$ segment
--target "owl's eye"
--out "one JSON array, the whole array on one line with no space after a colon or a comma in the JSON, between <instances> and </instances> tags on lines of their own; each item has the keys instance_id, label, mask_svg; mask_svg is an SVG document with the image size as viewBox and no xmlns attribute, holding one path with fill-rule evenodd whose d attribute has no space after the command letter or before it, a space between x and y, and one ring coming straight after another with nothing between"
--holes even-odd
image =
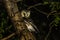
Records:
<instances>
[{"instance_id":1,"label":"owl's eye","mask_svg":"<svg viewBox=\"0 0 60 40\"><path fill-rule=\"evenodd\" d=\"M24 9L21 13L22 17L29 18L30 16L30 11L26 11Z\"/></svg>"}]
</instances>

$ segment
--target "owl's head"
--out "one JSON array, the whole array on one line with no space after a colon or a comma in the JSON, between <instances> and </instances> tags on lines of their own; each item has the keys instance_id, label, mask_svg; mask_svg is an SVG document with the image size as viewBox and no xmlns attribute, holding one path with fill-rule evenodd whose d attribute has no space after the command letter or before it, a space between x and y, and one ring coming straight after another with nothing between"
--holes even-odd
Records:
<instances>
[{"instance_id":1,"label":"owl's head","mask_svg":"<svg viewBox=\"0 0 60 40\"><path fill-rule=\"evenodd\" d=\"M30 11L26 10L22 10L21 12L21 16L25 18L29 18L30 16Z\"/></svg>"}]
</instances>

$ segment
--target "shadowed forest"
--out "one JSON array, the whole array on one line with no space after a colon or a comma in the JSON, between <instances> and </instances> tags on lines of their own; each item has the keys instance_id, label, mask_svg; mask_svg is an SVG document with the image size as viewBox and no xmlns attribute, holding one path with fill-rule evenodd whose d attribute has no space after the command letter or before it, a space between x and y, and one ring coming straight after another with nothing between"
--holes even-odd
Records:
<instances>
[{"instance_id":1,"label":"shadowed forest","mask_svg":"<svg viewBox=\"0 0 60 40\"><path fill-rule=\"evenodd\" d=\"M32 33L36 39L37 40L60 40L60 0L21 0L23 1L18 1L17 3L18 9L21 13L22 10L30 10L30 17L28 19L34 23L39 31L38 33L34 32L32 32ZM16 28L15 30L14 25L11 20L10 16L9 16L5 5L4 0L0 0L0 40L20 40L20 39L15 32L16 32ZM26 18L26 20L27 20L27 19ZM19 34L18 33L18 35L19 35Z\"/></svg>"}]
</instances>

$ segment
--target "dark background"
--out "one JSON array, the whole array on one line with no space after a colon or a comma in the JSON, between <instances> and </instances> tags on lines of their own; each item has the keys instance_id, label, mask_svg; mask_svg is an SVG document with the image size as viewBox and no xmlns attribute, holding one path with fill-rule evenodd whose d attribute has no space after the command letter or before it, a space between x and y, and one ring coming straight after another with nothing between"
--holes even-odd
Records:
<instances>
[{"instance_id":1,"label":"dark background","mask_svg":"<svg viewBox=\"0 0 60 40\"><path fill-rule=\"evenodd\" d=\"M47 19L47 15L39 12L36 10L36 9L32 8L30 9L31 13L30 19L32 19L33 23L36 25L40 32L40 33L35 35L37 39L38 40L45 40L45 38L49 31L50 26L49 25L53 20L54 22L55 16L54 15L50 15ZM0 0L0 38L3 38L14 32L15 32L14 28L9 17L8 16L6 9L3 2ZM24 0L23 2L19 2L17 3L19 8L19 10L24 10L28 8L29 6L34 5L39 3L43 3L47 1L48 2L59 2L59 0L48 0L50 1L46 0ZM51 32L47 39L48 40L60 40L60 20L58 24L57 25L59 26L55 26L54 24L57 24L55 23L51 24L54 25L54 26L51 30ZM48 15L51 11L51 7L48 7L52 4L48 3L50 4L40 5L35 7L41 11L46 12ZM14 39L18 40L19 39L15 36L16 37L13 37L9 40L16 40ZM60 10L60 9L57 9L59 10L55 10L58 11ZM23 6L26 5L28 6ZM60 17L58 14L57 15ZM58 12L57 11L57 13L58 13ZM3 31L2 32L2 30L3 30Z\"/></svg>"}]
</instances>

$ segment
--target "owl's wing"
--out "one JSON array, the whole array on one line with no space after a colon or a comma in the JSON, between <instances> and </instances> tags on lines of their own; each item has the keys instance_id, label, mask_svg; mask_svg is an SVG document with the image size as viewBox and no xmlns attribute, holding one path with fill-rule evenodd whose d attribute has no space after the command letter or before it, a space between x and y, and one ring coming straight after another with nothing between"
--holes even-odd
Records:
<instances>
[{"instance_id":1,"label":"owl's wing","mask_svg":"<svg viewBox=\"0 0 60 40\"><path fill-rule=\"evenodd\" d=\"M23 21L25 22L28 29L28 30L32 32L32 31L38 33L39 31L37 27L30 21L29 22L25 20Z\"/></svg>"}]
</instances>

